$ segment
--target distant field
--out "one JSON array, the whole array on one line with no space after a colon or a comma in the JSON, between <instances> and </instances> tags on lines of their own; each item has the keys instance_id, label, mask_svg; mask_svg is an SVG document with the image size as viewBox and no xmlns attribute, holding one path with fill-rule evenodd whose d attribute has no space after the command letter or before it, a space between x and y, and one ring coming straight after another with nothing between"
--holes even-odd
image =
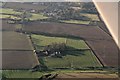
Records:
<instances>
[{"instance_id":1,"label":"distant field","mask_svg":"<svg viewBox=\"0 0 120 80\"><path fill-rule=\"evenodd\" d=\"M12 15L0 14L0 18L5 19L10 18L11 19L20 20L22 18L18 17Z\"/></svg>"},{"instance_id":2,"label":"distant field","mask_svg":"<svg viewBox=\"0 0 120 80\"><path fill-rule=\"evenodd\" d=\"M17 12L12 9L6 8L0 8L0 13L3 14L19 14L19 15L23 12Z\"/></svg>"},{"instance_id":3,"label":"distant field","mask_svg":"<svg viewBox=\"0 0 120 80\"><path fill-rule=\"evenodd\" d=\"M2 18L8 18L10 16L8 15L4 15L0 14L0 18L4 19Z\"/></svg>"},{"instance_id":4,"label":"distant field","mask_svg":"<svg viewBox=\"0 0 120 80\"><path fill-rule=\"evenodd\" d=\"M89 24L90 22L91 21L87 21L77 20L61 20L60 22L68 23L75 24Z\"/></svg>"},{"instance_id":5,"label":"distant field","mask_svg":"<svg viewBox=\"0 0 120 80\"><path fill-rule=\"evenodd\" d=\"M5 8L0 8L0 13L2 16L3 17L0 16L0 18L8 18L9 17L12 19L22 19L19 17L13 16L16 15L22 15L24 13L22 12L18 12L13 9ZM28 13L32 16L29 17L30 20L34 20L47 19L49 17L43 16L45 15L38 13L40 14L32 13ZM8 14L10 15L7 15ZM11 16L12 17L10 17L10 16Z\"/></svg>"},{"instance_id":6,"label":"distant field","mask_svg":"<svg viewBox=\"0 0 120 80\"><path fill-rule=\"evenodd\" d=\"M80 15L87 17L94 21L100 21L97 14L93 14L85 13L80 13Z\"/></svg>"},{"instance_id":7,"label":"distant field","mask_svg":"<svg viewBox=\"0 0 120 80\"><path fill-rule=\"evenodd\" d=\"M61 20L60 22L68 23L75 24L85 24L85 25L90 23L90 20L86 21L82 20ZM80 13L81 16L84 16L91 19L91 21L99 21L98 15L96 14L83 13Z\"/></svg>"},{"instance_id":8,"label":"distant field","mask_svg":"<svg viewBox=\"0 0 120 80\"><path fill-rule=\"evenodd\" d=\"M31 10L29 9L37 10L37 11L46 9L48 6L40 5L38 5L26 3L12 2L6 2L5 6L3 7L6 8L18 9L22 9L21 8L25 10Z\"/></svg>"},{"instance_id":9,"label":"distant field","mask_svg":"<svg viewBox=\"0 0 120 80\"><path fill-rule=\"evenodd\" d=\"M40 63L42 58L43 64L44 62L47 67L48 65L48 68L71 68L71 67L75 68L86 67L97 66L101 66L99 62L96 59L96 58L90 50L80 51L78 50L81 49L89 49L89 48L83 40L77 39L70 39L59 37L52 37L40 35L32 35L32 38L35 45L38 51L39 50L40 50L44 48L44 46L48 45L52 43L66 43L67 46L72 47L72 50L71 48L64 52L64 54L62 58L46 57L40 57Z\"/></svg>"},{"instance_id":10,"label":"distant field","mask_svg":"<svg viewBox=\"0 0 120 80\"><path fill-rule=\"evenodd\" d=\"M39 14L31 13L32 15L30 18L30 20L38 20L42 19L46 19L49 18L43 15L44 14Z\"/></svg>"}]
</instances>

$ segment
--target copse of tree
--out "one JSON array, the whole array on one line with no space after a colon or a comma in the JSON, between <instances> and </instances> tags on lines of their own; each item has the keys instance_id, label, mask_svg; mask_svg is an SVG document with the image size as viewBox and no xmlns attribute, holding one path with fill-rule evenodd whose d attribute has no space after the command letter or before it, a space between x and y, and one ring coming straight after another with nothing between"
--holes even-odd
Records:
<instances>
[{"instance_id":1,"label":"copse of tree","mask_svg":"<svg viewBox=\"0 0 120 80\"><path fill-rule=\"evenodd\" d=\"M29 12L25 11L20 15L21 21L23 23L29 21L29 18L32 16Z\"/></svg>"},{"instance_id":2,"label":"copse of tree","mask_svg":"<svg viewBox=\"0 0 120 80\"><path fill-rule=\"evenodd\" d=\"M44 49L44 51L46 51L50 53L51 54L55 52L63 52L66 48L66 44L64 43L53 43L49 45L47 45Z\"/></svg>"},{"instance_id":3,"label":"copse of tree","mask_svg":"<svg viewBox=\"0 0 120 80\"><path fill-rule=\"evenodd\" d=\"M96 8L94 4L91 2L87 2L85 3L81 3L82 8L81 12L86 12L84 13L88 12L87 13L97 14L98 13Z\"/></svg>"}]
</instances>

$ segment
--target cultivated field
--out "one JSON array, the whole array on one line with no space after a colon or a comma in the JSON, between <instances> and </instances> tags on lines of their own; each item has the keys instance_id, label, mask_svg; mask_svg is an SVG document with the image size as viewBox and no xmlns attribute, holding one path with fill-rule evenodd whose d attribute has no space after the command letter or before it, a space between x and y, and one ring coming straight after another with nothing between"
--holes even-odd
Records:
<instances>
[{"instance_id":1,"label":"cultivated field","mask_svg":"<svg viewBox=\"0 0 120 80\"><path fill-rule=\"evenodd\" d=\"M50 34L58 35L67 36L69 35L79 37L85 40L87 43L95 53L102 63L106 66L117 66L118 64L118 60L117 56L118 54L118 50L117 46L113 40L111 36L110 36L105 32L96 26L80 25L69 24L55 23L43 23L39 22L35 21L37 22L32 22L28 24L27 24L23 27L23 31L34 33L41 34L45 33Z\"/></svg>"},{"instance_id":2,"label":"cultivated field","mask_svg":"<svg viewBox=\"0 0 120 80\"><path fill-rule=\"evenodd\" d=\"M67 80L65 79L74 80L74 79L77 80L119 80L117 75L115 74L106 74L102 73L104 74L98 73L64 73L62 74L63 73L59 74L56 78L56 80Z\"/></svg>"},{"instance_id":3,"label":"cultivated field","mask_svg":"<svg viewBox=\"0 0 120 80\"><path fill-rule=\"evenodd\" d=\"M27 36L21 33L13 32L9 31L6 31L2 32L2 50L33 50L33 48L31 42Z\"/></svg>"},{"instance_id":4,"label":"cultivated field","mask_svg":"<svg viewBox=\"0 0 120 80\"><path fill-rule=\"evenodd\" d=\"M85 40L86 42L91 48L100 60L105 66L117 66L118 64L118 59L117 54L118 56L118 50L117 46L113 40L111 36L110 36L105 32L96 26L82 25L66 24L61 23L57 23L41 22L36 21L34 22L30 22L22 27L22 30L26 32L41 34L51 34L55 36L74 36L79 37ZM7 24L5 19L4 21L3 19L2 23L4 23L2 29L5 30L16 30L16 28L15 24Z\"/></svg>"},{"instance_id":5,"label":"cultivated field","mask_svg":"<svg viewBox=\"0 0 120 80\"><path fill-rule=\"evenodd\" d=\"M2 69L8 70L11 69L31 69L37 65L39 64L39 63L36 56L33 52L34 51L23 51L25 50L21 51L23 50L16 51L10 50L12 51L8 50L10 51L2 51Z\"/></svg>"},{"instance_id":6,"label":"cultivated field","mask_svg":"<svg viewBox=\"0 0 120 80\"><path fill-rule=\"evenodd\" d=\"M45 74L58 74L55 80L75 79L86 80L118 80L117 77L116 73L115 73L117 70L113 68L105 68L101 65L107 66L111 66L115 67L118 66L118 50L117 46L110 35L109 36L110 33L102 22L98 22L100 21L97 14L81 13L79 14L82 16L87 19L79 20L75 19L65 20L56 20L56 18L54 22L54 16L53 18L53 23L52 21L51 23L52 19L44 15L50 15L43 9L49 10L49 9L45 9L49 6L48 5L41 3L33 3L35 4L29 3L28 3L7 2L7 3L2 4L0 10L0 22L2 22L2 29L0 29L2 33L2 48L0 48L0 51L2 51L2 67L3 71L2 76L0 72L0 78L4 76L4 77L9 78L23 78L27 79L32 78L32 80L39 80L36 78L39 78ZM44 47L53 43L66 43L67 47L67 48L64 52L60 52L60 57L56 56L48 55L41 56L39 50L41 50L42 51ZM37 71L33 72L32 68L40 64L41 67ZM50 14L52 13L53 15L57 14L52 12L57 11L57 9L54 10L50 9ZM27 16L27 18L22 21L23 14ZM47 71L42 70L42 66L47 67ZM34 51L34 47L37 51L38 56L32 51ZM94 24L98 26L89 26ZM70 4L71 6L75 6L75 3L74 5ZM43 22L43 20L46 21L47 22ZM57 23L57 22L61 22L62 23ZM66 6L65 3L64 6ZM26 14L23 13L26 12Z\"/></svg>"},{"instance_id":7,"label":"cultivated field","mask_svg":"<svg viewBox=\"0 0 120 80\"><path fill-rule=\"evenodd\" d=\"M9 2L5 4L3 8L7 8L18 9L31 10L31 9L36 10L43 10L47 7L43 5L44 6L39 5L41 6L38 5L26 3L13 2Z\"/></svg>"},{"instance_id":8,"label":"cultivated field","mask_svg":"<svg viewBox=\"0 0 120 80\"><path fill-rule=\"evenodd\" d=\"M15 25L16 26L17 25L13 24L9 24L8 25L7 20L4 20L0 19L0 22L2 22L2 28L1 29L5 31L15 31L16 29Z\"/></svg>"},{"instance_id":9,"label":"cultivated field","mask_svg":"<svg viewBox=\"0 0 120 80\"><path fill-rule=\"evenodd\" d=\"M37 57L33 51L33 47L29 38L25 35L24 34L10 31L3 31L2 34L2 49L0 49L2 52L2 69L30 69L39 64Z\"/></svg>"}]
</instances>

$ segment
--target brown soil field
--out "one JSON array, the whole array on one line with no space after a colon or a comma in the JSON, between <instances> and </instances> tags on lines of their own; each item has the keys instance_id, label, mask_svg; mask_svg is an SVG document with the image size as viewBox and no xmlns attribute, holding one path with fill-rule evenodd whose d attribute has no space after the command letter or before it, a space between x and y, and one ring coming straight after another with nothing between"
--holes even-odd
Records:
<instances>
[{"instance_id":1,"label":"brown soil field","mask_svg":"<svg viewBox=\"0 0 120 80\"><path fill-rule=\"evenodd\" d=\"M10 31L3 31L2 34L2 50L33 50L33 48L29 38L25 35L21 33L14 32Z\"/></svg>"},{"instance_id":2,"label":"brown soil field","mask_svg":"<svg viewBox=\"0 0 120 80\"><path fill-rule=\"evenodd\" d=\"M2 22L1 26L2 24L2 30L12 31L16 30L15 25L16 24L9 24L8 25L7 20L4 20L0 19L0 22Z\"/></svg>"},{"instance_id":3,"label":"brown soil field","mask_svg":"<svg viewBox=\"0 0 120 80\"><path fill-rule=\"evenodd\" d=\"M119 80L117 75L115 74L108 74L94 73L64 73L62 74L63 73L59 74L58 75L55 80Z\"/></svg>"},{"instance_id":4,"label":"brown soil field","mask_svg":"<svg viewBox=\"0 0 120 80\"><path fill-rule=\"evenodd\" d=\"M29 10L33 9L38 11L39 10L43 10L47 7L43 5L38 5L34 4L26 3L12 2L7 2L4 6L4 8L20 9Z\"/></svg>"},{"instance_id":5,"label":"brown soil field","mask_svg":"<svg viewBox=\"0 0 120 80\"><path fill-rule=\"evenodd\" d=\"M37 33L39 34L40 33L46 33L58 35L58 34L61 35L70 35L78 37L83 38L89 46L95 53L95 54L104 65L104 66L108 66L117 67L118 65L118 48L114 41L112 37L105 32L100 28L99 28L96 26L80 25L70 24L54 23L43 23L39 22L35 21L37 22L32 22L28 24L26 24L23 28L24 31Z\"/></svg>"},{"instance_id":6,"label":"brown soil field","mask_svg":"<svg viewBox=\"0 0 120 80\"><path fill-rule=\"evenodd\" d=\"M8 69L6 70L11 69L32 69L30 68L34 67L39 64L38 60L36 59L36 55L32 52L34 51L2 51L2 69Z\"/></svg>"},{"instance_id":7,"label":"brown soil field","mask_svg":"<svg viewBox=\"0 0 120 80\"><path fill-rule=\"evenodd\" d=\"M32 69L30 68L34 67L39 64L36 54L33 52L33 48L32 44L30 40L27 36L22 33L18 33L13 31L3 31L2 34L2 49L1 47L0 51L2 51L2 69Z\"/></svg>"},{"instance_id":8,"label":"brown soil field","mask_svg":"<svg viewBox=\"0 0 120 80\"><path fill-rule=\"evenodd\" d=\"M97 25L103 30L110 35L111 35L109 31L104 23L105 22L98 22Z\"/></svg>"}]
</instances>

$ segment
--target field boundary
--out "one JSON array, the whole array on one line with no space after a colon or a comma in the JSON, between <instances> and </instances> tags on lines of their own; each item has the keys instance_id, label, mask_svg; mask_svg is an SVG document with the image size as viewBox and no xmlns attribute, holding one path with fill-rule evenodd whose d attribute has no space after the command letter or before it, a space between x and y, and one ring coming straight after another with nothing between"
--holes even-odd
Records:
<instances>
[{"instance_id":1,"label":"field boundary","mask_svg":"<svg viewBox=\"0 0 120 80\"><path fill-rule=\"evenodd\" d=\"M89 43L88 45L87 41L84 40L84 41L88 46L91 50L93 54L96 58L98 62L99 62L102 67L104 67L104 64L106 64L102 62L94 51L90 45L89 47Z\"/></svg>"}]
</instances>

